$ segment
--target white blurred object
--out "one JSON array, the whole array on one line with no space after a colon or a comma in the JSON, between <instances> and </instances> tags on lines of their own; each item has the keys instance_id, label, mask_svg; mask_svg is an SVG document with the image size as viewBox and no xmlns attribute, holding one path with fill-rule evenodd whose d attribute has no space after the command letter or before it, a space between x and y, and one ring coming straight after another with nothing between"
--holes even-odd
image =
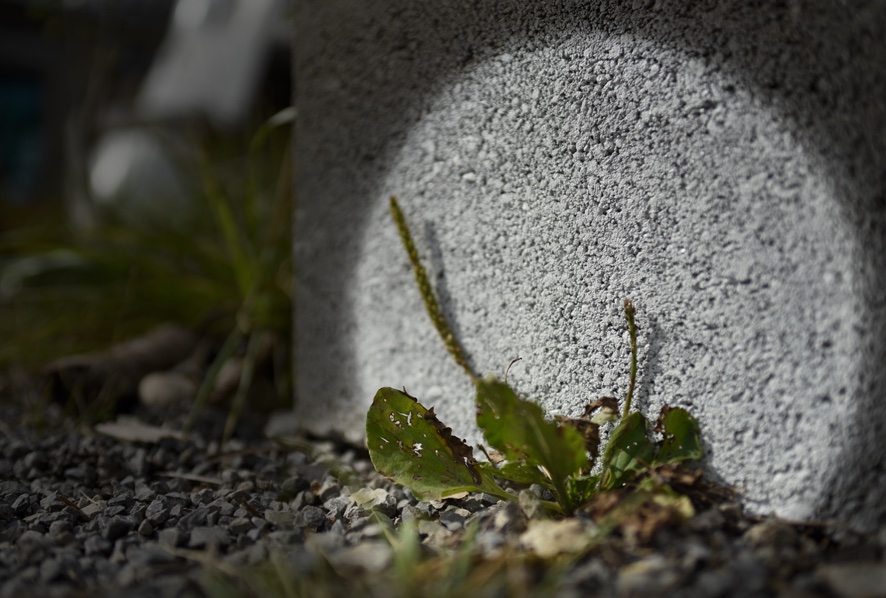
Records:
<instances>
[{"instance_id":1,"label":"white blurred object","mask_svg":"<svg viewBox=\"0 0 886 598\"><path fill-rule=\"evenodd\" d=\"M242 122L254 99L269 54L275 44L288 43L288 27L282 39L280 25L285 22L288 0L179 0L175 9L170 31L145 81L137 102L137 110L143 116L151 120L205 115L215 127L230 128Z\"/></svg>"},{"instance_id":2,"label":"white blurred object","mask_svg":"<svg viewBox=\"0 0 886 598\"><path fill-rule=\"evenodd\" d=\"M71 213L73 220L87 227L96 221L96 208L113 210L126 221L132 222L167 217L181 212L189 204L186 181L175 158L187 155L187 145L178 128L180 122L205 118L214 128L232 130L246 122L260 88L274 48L289 45L292 31L287 18L291 0L177 0L169 30L140 89L130 120L139 124L108 129L99 139L92 150L88 176L93 203L72 201Z\"/></svg>"},{"instance_id":3,"label":"white blurred object","mask_svg":"<svg viewBox=\"0 0 886 598\"><path fill-rule=\"evenodd\" d=\"M96 207L104 209L112 208L124 219L136 222L146 218L155 219L169 216L187 200L186 188L173 157L184 150L173 140L161 140L156 133L143 129L121 129L110 131L100 138L95 148L89 174L89 182Z\"/></svg>"}]
</instances>

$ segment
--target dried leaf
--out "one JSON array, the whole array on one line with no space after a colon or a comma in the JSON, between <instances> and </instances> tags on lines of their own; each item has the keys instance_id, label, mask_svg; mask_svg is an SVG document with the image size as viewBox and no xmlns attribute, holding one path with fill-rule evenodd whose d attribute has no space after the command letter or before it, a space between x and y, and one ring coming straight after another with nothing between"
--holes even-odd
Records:
<instances>
[{"instance_id":1,"label":"dried leaf","mask_svg":"<svg viewBox=\"0 0 886 598\"><path fill-rule=\"evenodd\" d=\"M118 440L154 444L165 438L172 438L184 440L188 437L182 432L145 424L135 419L121 417L115 421L95 424L95 431Z\"/></svg>"},{"instance_id":2,"label":"dried leaf","mask_svg":"<svg viewBox=\"0 0 886 598\"><path fill-rule=\"evenodd\" d=\"M602 397L587 405L581 417L581 418L598 424L599 425L606 422L618 420L618 401L613 397ZM595 414L599 409L600 413Z\"/></svg>"},{"instance_id":3,"label":"dried leaf","mask_svg":"<svg viewBox=\"0 0 886 598\"><path fill-rule=\"evenodd\" d=\"M599 455L600 436L599 433L599 424L584 419L566 418L561 417L556 420L562 426L566 426L570 427L580 434L584 442L585 449L590 455L589 467L591 468Z\"/></svg>"}]
</instances>

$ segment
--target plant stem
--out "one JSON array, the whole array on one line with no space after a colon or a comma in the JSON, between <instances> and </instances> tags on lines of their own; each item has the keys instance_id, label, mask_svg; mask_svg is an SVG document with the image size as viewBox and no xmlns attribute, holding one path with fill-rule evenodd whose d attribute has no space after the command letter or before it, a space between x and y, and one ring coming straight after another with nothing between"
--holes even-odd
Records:
<instances>
[{"instance_id":1,"label":"plant stem","mask_svg":"<svg viewBox=\"0 0 886 598\"><path fill-rule=\"evenodd\" d=\"M622 417L623 419L628 416L635 387L637 367L637 351L636 328L634 319L635 309L630 299L624 299L624 310L626 319L628 323L631 349L631 359L629 385L624 406Z\"/></svg>"},{"instance_id":2,"label":"plant stem","mask_svg":"<svg viewBox=\"0 0 886 598\"><path fill-rule=\"evenodd\" d=\"M237 390L227 417L224 429L222 442L225 443L230 439L234 432L254 378L255 366L258 359L259 350L263 340L262 332L252 331L249 336L243 365Z\"/></svg>"},{"instance_id":3,"label":"plant stem","mask_svg":"<svg viewBox=\"0 0 886 598\"><path fill-rule=\"evenodd\" d=\"M184 432L189 432L196 420L196 418L208 400L223 365L227 361L233 356L240 341L242 340L243 336L236 324L213 361L202 382L187 418L183 426Z\"/></svg>"},{"instance_id":4,"label":"plant stem","mask_svg":"<svg viewBox=\"0 0 886 598\"><path fill-rule=\"evenodd\" d=\"M416 247L404 216L395 197L390 197L390 210L402 242L410 260L423 302L435 328L441 337L448 352L473 382L477 382L479 378L468 363L463 348L455 337L432 289L426 270L420 261Z\"/></svg>"}]
</instances>

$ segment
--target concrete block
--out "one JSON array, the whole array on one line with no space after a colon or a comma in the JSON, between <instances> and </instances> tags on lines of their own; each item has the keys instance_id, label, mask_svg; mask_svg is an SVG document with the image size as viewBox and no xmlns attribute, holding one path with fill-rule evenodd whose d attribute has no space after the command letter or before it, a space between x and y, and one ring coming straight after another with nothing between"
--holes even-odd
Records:
<instances>
[{"instance_id":1,"label":"concrete block","mask_svg":"<svg viewBox=\"0 0 886 598\"><path fill-rule=\"evenodd\" d=\"M750 509L795 518L824 517L872 526L886 515L883 436L886 420L886 2L829 2L498 0L379 1L315 0L296 3L297 155L296 270L297 414L306 428L361 438L366 409L379 386L406 387L470 442L477 442L471 384L446 355L424 311L386 207L389 195L398 195L453 324L478 372L502 375L512 358L521 357L508 376L517 389L553 413L573 415L598 395L625 396L629 350L621 306L627 296L637 305L641 362L637 406L654 417L663 403L687 407L700 419L711 473L741 491Z\"/></svg>"}]
</instances>

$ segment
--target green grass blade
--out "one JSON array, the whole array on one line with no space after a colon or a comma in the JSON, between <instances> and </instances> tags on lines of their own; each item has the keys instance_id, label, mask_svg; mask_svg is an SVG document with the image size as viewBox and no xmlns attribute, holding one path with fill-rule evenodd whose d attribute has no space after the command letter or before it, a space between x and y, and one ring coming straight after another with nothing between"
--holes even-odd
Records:
<instances>
[{"instance_id":1,"label":"green grass blade","mask_svg":"<svg viewBox=\"0 0 886 598\"><path fill-rule=\"evenodd\" d=\"M183 428L185 432L190 431L198 415L205 405L214 387L219 374L223 366L234 354L243 336L238 327L235 326L227 338L225 342L213 361L202 382L188 416L184 424Z\"/></svg>"}]
</instances>

